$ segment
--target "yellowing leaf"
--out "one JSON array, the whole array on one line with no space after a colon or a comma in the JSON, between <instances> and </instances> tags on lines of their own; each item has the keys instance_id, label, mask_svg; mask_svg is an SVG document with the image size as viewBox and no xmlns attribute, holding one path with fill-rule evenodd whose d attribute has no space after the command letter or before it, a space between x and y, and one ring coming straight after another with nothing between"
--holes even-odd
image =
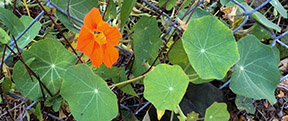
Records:
<instances>
[{"instance_id":1,"label":"yellowing leaf","mask_svg":"<svg viewBox=\"0 0 288 121\"><path fill-rule=\"evenodd\" d=\"M161 120L161 119L165 112L165 110L158 110L157 108L157 119L160 120Z\"/></svg>"},{"instance_id":2,"label":"yellowing leaf","mask_svg":"<svg viewBox=\"0 0 288 121\"><path fill-rule=\"evenodd\" d=\"M231 6L226 8L221 8L220 10L226 14L222 16L224 17L223 18L227 19L232 22L234 22L234 18L236 15L237 8L240 6L236 5L233 5L235 6Z\"/></svg>"}]
</instances>

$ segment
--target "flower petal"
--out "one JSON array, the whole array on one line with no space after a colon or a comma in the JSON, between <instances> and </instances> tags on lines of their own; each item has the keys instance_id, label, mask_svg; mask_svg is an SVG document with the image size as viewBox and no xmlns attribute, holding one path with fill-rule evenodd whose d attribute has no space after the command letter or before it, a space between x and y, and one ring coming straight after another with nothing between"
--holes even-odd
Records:
<instances>
[{"instance_id":1,"label":"flower petal","mask_svg":"<svg viewBox=\"0 0 288 121\"><path fill-rule=\"evenodd\" d=\"M108 43L114 46L118 45L119 41L121 37L121 33L119 32L118 28L114 26L115 27L112 27L108 24L110 23L107 23L103 21L104 22L100 22L98 25L97 29L103 32L106 37L107 43Z\"/></svg>"},{"instance_id":2,"label":"flower petal","mask_svg":"<svg viewBox=\"0 0 288 121\"><path fill-rule=\"evenodd\" d=\"M91 11L87 13L84 19L84 26L85 26L89 29L91 30L96 29L98 24L103 21L102 18L101 14L100 16L100 12L97 8L93 8L90 10Z\"/></svg>"},{"instance_id":3,"label":"flower petal","mask_svg":"<svg viewBox=\"0 0 288 121\"><path fill-rule=\"evenodd\" d=\"M109 45L107 45L104 49L104 56L103 60L105 65L110 68L111 68L114 63L117 62L117 61L119 54L118 50L113 46Z\"/></svg>"},{"instance_id":4,"label":"flower petal","mask_svg":"<svg viewBox=\"0 0 288 121\"><path fill-rule=\"evenodd\" d=\"M92 61L92 65L96 66L94 67L99 67L103 62L103 49L97 45L93 47L95 48L94 49L91 55L90 56L90 60Z\"/></svg>"},{"instance_id":5,"label":"flower petal","mask_svg":"<svg viewBox=\"0 0 288 121\"><path fill-rule=\"evenodd\" d=\"M94 42L95 44L93 34L89 31L91 30L89 30L83 26L82 25L81 29L77 43L77 47L76 48L80 51L84 53L85 55L90 56L90 54L91 54L94 47Z\"/></svg>"},{"instance_id":6,"label":"flower petal","mask_svg":"<svg viewBox=\"0 0 288 121\"><path fill-rule=\"evenodd\" d=\"M107 43L108 43L114 46L118 45L119 41L121 37L121 33L119 31L117 27L113 27L110 29L106 29L106 31L104 32L106 36Z\"/></svg>"}]
</instances>

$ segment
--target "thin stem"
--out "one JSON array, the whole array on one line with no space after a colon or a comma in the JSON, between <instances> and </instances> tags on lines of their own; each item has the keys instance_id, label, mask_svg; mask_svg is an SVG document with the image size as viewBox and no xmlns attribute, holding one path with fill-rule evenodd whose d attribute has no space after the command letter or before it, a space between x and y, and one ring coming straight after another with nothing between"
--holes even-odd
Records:
<instances>
[{"instance_id":1,"label":"thin stem","mask_svg":"<svg viewBox=\"0 0 288 121\"><path fill-rule=\"evenodd\" d=\"M188 63L183 71L186 72L190 66L190 63Z\"/></svg>"},{"instance_id":2,"label":"thin stem","mask_svg":"<svg viewBox=\"0 0 288 121\"><path fill-rule=\"evenodd\" d=\"M177 108L180 115L182 117L185 119L187 119L187 117L185 115L182 111L179 105L177 105Z\"/></svg>"},{"instance_id":3,"label":"thin stem","mask_svg":"<svg viewBox=\"0 0 288 121\"><path fill-rule=\"evenodd\" d=\"M78 26L74 23L73 22L71 18L70 14L69 10L70 12L70 6L69 8L70 4L70 0L67 0L67 9L66 13L67 11L67 16L69 21L73 26L75 28L79 30L80 30L80 27Z\"/></svg>"},{"instance_id":4,"label":"thin stem","mask_svg":"<svg viewBox=\"0 0 288 121\"><path fill-rule=\"evenodd\" d=\"M108 0L106 6L105 10L103 14L102 19L104 20L106 19L104 19L107 12L108 7L110 2L110 0Z\"/></svg>"},{"instance_id":5,"label":"thin stem","mask_svg":"<svg viewBox=\"0 0 288 121\"><path fill-rule=\"evenodd\" d=\"M171 111L170 121L173 121L174 113L175 112Z\"/></svg>"},{"instance_id":6,"label":"thin stem","mask_svg":"<svg viewBox=\"0 0 288 121\"><path fill-rule=\"evenodd\" d=\"M4 62L5 54L6 50L6 46L4 46L4 49L1 62L2 62L1 65L0 73L2 76ZM2 77L3 76L0 77L1 79Z\"/></svg>"},{"instance_id":7,"label":"thin stem","mask_svg":"<svg viewBox=\"0 0 288 121\"><path fill-rule=\"evenodd\" d=\"M27 12L28 16L31 16L30 13L29 9L27 5L26 0L23 0L23 3Z\"/></svg>"},{"instance_id":8,"label":"thin stem","mask_svg":"<svg viewBox=\"0 0 288 121\"><path fill-rule=\"evenodd\" d=\"M108 87L110 88L122 85L130 83L141 79L145 77L147 75L143 74L145 75L142 75L132 79L118 83L110 86Z\"/></svg>"}]
</instances>

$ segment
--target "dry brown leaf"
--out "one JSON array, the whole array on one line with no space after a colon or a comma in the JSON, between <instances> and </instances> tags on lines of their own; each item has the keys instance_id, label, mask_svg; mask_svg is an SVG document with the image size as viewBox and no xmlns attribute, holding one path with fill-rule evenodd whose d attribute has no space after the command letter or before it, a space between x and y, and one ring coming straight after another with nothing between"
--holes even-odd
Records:
<instances>
[{"instance_id":1,"label":"dry brown leaf","mask_svg":"<svg viewBox=\"0 0 288 121\"><path fill-rule=\"evenodd\" d=\"M283 120L288 121L288 115L286 115L282 117Z\"/></svg>"},{"instance_id":2,"label":"dry brown leaf","mask_svg":"<svg viewBox=\"0 0 288 121\"><path fill-rule=\"evenodd\" d=\"M179 22L180 28L181 28L185 31L187 27L187 26L186 22L182 21L181 19L177 18L178 24Z\"/></svg>"},{"instance_id":3,"label":"dry brown leaf","mask_svg":"<svg viewBox=\"0 0 288 121\"><path fill-rule=\"evenodd\" d=\"M59 113L59 117L57 118L61 119L66 118L66 116L61 108L60 107Z\"/></svg>"},{"instance_id":4,"label":"dry brown leaf","mask_svg":"<svg viewBox=\"0 0 288 121\"><path fill-rule=\"evenodd\" d=\"M234 19L236 15L236 12L239 6L237 5L233 5L235 6L231 6L226 8L221 8L220 10L225 13L222 17L229 20L229 21L234 22Z\"/></svg>"},{"instance_id":5,"label":"dry brown leaf","mask_svg":"<svg viewBox=\"0 0 288 121\"><path fill-rule=\"evenodd\" d=\"M284 97L284 95L283 91L280 91L280 92L277 96L281 98L282 97Z\"/></svg>"},{"instance_id":6,"label":"dry brown leaf","mask_svg":"<svg viewBox=\"0 0 288 121\"><path fill-rule=\"evenodd\" d=\"M288 72L288 58L284 58L286 59L281 60L279 65L278 66L279 70L283 72Z\"/></svg>"}]
</instances>

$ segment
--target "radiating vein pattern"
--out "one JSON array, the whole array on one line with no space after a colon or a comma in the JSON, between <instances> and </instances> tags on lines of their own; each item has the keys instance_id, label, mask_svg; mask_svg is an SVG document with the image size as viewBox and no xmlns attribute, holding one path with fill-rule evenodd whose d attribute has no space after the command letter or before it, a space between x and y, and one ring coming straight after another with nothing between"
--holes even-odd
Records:
<instances>
[{"instance_id":1,"label":"radiating vein pattern","mask_svg":"<svg viewBox=\"0 0 288 121\"><path fill-rule=\"evenodd\" d=\"M234 72L233 72L230 85L231 90L235 93L247 97L257 99L268 99L273 105L276 101L274 96L274 92L279 82L280 77L280 73L278 69L279 57L273 53L279 54L277 48L271 48L261 43L256 37L252 36L247 36L238 41L238 46L240 54L240 60L235 66Z\"/></svg>"},{"instance_id":2,"label":"radiating vein pattern","mask_svg":"<svg viewBox=\"0 0 288 121\"><path fill-rule=\"evenodd\" d=\"M183 42L183 46L188 56L190 62L192 66L198 74L202 79L222 79L233 64L234 65L239 59L239 55L236 42L234 38L231 30L222 23L216 18L209 16L205 16L198 19L191 20L188 24L188 26L182 37Z\"/></svg>"},{"instance_id":3,"label":"radiating vein pattern","mask_svg":"<svg viewBox=\"0 0 288 121\"><path fill-rule=\"evenodd\" d=\"M60 88L62 81L63 74L66 70L66 68L74 64L75 64L76 60L75 56L63 47L63 45L56 40L54 39L46 39L38 42L34 44L33 45L28 51L24 51L22 55L22 56L24 60L31 69L33 70L43 83L49 90L52 94L54 94L58 92ZM22 94L33 100L37 100L38 98L42 97L41 93L34 93L37 92L41 92L39 83L38 83L37 79L34 79L34 81L30 80L30 79L29 75L24 66L21 62L17 62L14 68L15 74L16 74L14 79L15 81L16 86Z\"/></svg>"}]
</instances>

